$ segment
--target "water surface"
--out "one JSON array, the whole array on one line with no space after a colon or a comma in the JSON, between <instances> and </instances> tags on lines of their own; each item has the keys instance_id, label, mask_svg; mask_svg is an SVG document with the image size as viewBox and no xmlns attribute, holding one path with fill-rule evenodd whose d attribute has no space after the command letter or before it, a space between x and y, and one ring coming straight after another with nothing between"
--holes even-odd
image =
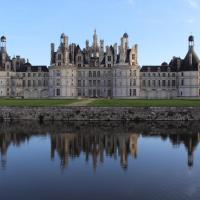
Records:
<instances>
[{"instance_id":1,"label":"water surface","mask_svg":"<svg viewBox=\"0 0 200 200\"><path fill-rule=\"evenodd\" d=\"M17 122L12 124L0 123L0 198L4 200L15 199L63 199L74 200L85 199L89 200L108 199L132 199L165 200L200 199L200 149L199 145L200 137L200 126L198 122L189 123L181 122L134 123L106 122L70 122L72 123L62 122L39 124L35 122Z\"/></svg>"}]
</instances>

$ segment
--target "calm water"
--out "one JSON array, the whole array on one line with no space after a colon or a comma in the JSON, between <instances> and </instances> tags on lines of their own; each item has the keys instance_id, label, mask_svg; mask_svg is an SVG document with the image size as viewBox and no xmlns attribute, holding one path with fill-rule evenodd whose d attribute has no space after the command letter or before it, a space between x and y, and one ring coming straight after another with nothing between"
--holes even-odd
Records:
<instances>
[{"instance_id":1,"label":"calm water","mask_svg":"<svg viewBox=\"0 0 200 200\"><path fill-rule=\"evenodd\" d=\"M108 199L110 200L115 199L169 200L200 199L200 122L190 123L165 122L153 123L130 123L108 122L94 123L78 122L68 123L64 122L60 123L49 123L40 125L34 122L26 122L24 123L0 124L0 199L4 200L11 199L29 200L32 199L61 199L73 200L80 199L89 200Z\"/></svg>"}]
</instances>

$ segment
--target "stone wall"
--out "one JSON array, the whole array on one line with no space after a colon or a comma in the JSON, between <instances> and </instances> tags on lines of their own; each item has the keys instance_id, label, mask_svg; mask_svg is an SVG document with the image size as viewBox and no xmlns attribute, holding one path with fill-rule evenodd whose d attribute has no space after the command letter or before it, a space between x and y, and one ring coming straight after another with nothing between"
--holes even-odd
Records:
<instances>
[{"instance_id":1,"label":"stone wall","mask_svg":"<svg viewBox=\"0 0 200 200\"><path fill-rule=\"evenodd\" d=\"M190 107L186 108L166 107L151 107L147 108L141 107L137 108L133 107L118 107L108 108L100 107L102 108L94 107L0 107L0 121L30 120L36 120L41 122L44 121L113 121L119 120L122 121L187 121L200 120L200 108Z\"/></svg>"}]
</instances>

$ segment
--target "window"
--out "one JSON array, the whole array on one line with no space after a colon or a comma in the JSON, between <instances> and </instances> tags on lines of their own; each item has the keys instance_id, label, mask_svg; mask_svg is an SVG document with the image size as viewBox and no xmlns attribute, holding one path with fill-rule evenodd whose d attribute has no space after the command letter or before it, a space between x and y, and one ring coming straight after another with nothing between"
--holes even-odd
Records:
<instances>
[{"instance_id":1,"label":"window","mask_svg":"<svg viewBox=\"0 0 200 200\"><path fill-rule=\"evenodd\" d=\"M108 64L108 67L111 67L111 64Z\"/></svg>"},{"instance_id":2,"label":"window","mask_svg":"<svg viewBox=\"0 0 200 200\"><path fill-rule=\"evenodd\" d=\"M146 82L147 81L143 80L142 85L145 86L146 86Z\"/></svg>"},{"instance_id":3,"label":"window","mask_svg":"<svg viewBox=\"0 0 200 200\"><path fill-rule=\"evenodd\" d=\"M176 81L174 80L172 80L172 87L175 87L176 85Z\"/></svg>"},{"instance_id":4,"label":"window","mask_svg":"<svg viewBox=\"0 0 200 200\"><path fill-rule=\"evenodd\" d=\"M97 83L98 87L100 86L100 81L99 79Z\"/></svg>"},{"instance_id":5,"label":"window","mask_svg":"<svg viewBox=\"0 0 200 200\"><path fill-rule=\"evenodd\" d=\"M31 87L31 82L32 81L28 80L28 87Z\"/></svg>"},{"instance_id":6,"label":"window","mask_svg":"<svg viewBox=\"0 0 200 200\"><path fill-rule=\"evenodd\" d=\"M92 77L92 73L93 72L89 71L89 77Z\"/></svg>"},{"instance_id":7,"label":"window","mask_svg":"<svg viewBox=\"0 0 200 200\"><path fill-rule=\"evenodd\" d=\"M78 89L78 96L81 96L81 89Z\"/></svg>"},{"instance_id":8,"label":"window","mask_svg":"<svg viewBox=\"0 0 200 200\"><path fill-rule=\"evenodd\" d=\"M96 77L96 71L93 72L93 77Z\"/></svg>"},{"instance_id":9,"label":"window","mask_svg":"<svg viewBox=\"0 0 200 200\"><path fill-rule=\"evenodd\" d=\"M85 87L85 80L83 80L83 87Z\"/></svg>"},{"instance_id":10,"label":"window","mask_svg":"<svg viewBox=\"0 0 200 200\"><path fill-rule=\"evenodd\" d=\"M100 77L100 71L97 72L97 77Z\"/></svg>"},{"instance_id":11,"label":"window","mask_svg":"<svg viewBox=\"0 0 200 200\"><path fill-rule=\"evenodd\" d=\"M108 61L111 62L111 56L108 56Z\"/></svg>"},{"instance_id":12,"label":"window","mask_svg":"<svg viewBox=\"0 0 200 200\"><path fill-rule=\"evenodd\" d=\"M92 87L92 80L89 80L89 86Z\"/></svg>"},{"instance_id":13,"label":"window","mask_svg":"<svg viewBox=\"0 0 200 200\"><path fill-rule=\"evenodd\" d=\"M132 54L132 59L135 60L135 54Z\"/></svg>"},{"instance_id":14,"label":"window","mask_svg":"<svg viewBox=\"0 0 200 200\"><path fill-rule=\"evenodd\" d=\"M161 85L161 81L159 79L158 84L159 88Z\"/></svg>"},{"instance_id":15,"label":"window","mask_svg":"<svg viewBox=\"0 0 200 200\"><path fill-rule=\"evenodd\" d=\"M81 67L81 64L78 64L78 67Z\"/></svg>"},{"instance_id":16,"label":"window","mask_svg":"<svg viewBox=\"0 0 200 200\"><path fill-rule=\"evenodd\" d=\"M184 86L184 79L181 80L181 85Z\"/></svg>"},{"instance_id":17,"label":"window","mask_svg":"<svg viewBox=\"0 0 200 200\"><path fill-rule=\"evenodd\" d=\"M157 81L153 80L153 87L156 87L156 82Z\"/></svg>"},{"instance_id":18,"label":"window","mask_svg":"<svg viewBox=\"0 0 200 200\"><path fill-rule=\"evenodd\" d=\"M58 54L58 60L61 60L61 54Z\"/></svg>"},{"instance_id":19,"label":"window","mask_svg":"<svg viewBox=\"0 0 200 200\"><path fill-rule=\"evenodd\" d=\"M133 96L136 96L136 89L133 89Z\"/></svg>"},{"instance_id":20,"label":"window","mask_svg":"<svg viewBox=\"0 0 200 200\"><path fill-rule=\"evenodd\" d=\"M148 85L150 88L151 84L151 81L149 79L148 81Z\"/></svg>"},{"instance_id":21,"label":"window","mask_svg":"<svg viewBox=\"0 0 200 200\"><path fill-rule=\"evenodd\" d=\"M56 96L60 96L60 89L56 89Z\"/></svg>"},{"instance_id":22,"label":"window","mask_svg":"<svg viewBox=\"0 0 200 200\"><path fill-rule=\"evenodd\" d=\"M166 85L166 81L164 79L162 82L162 86L165 87Z\"/></svg>"},{"instance_id":23,"label":"window","mask_svg":"<svg viewBox=\"0 0 200 200\"><path fill-rule=\"evenodd\" d=\"M166 75L167 74L163 73L163 77L166 77Z\"/></svg>"},{"instance_id":24,"label":"window","mask_svg":"<svg viewBox=\"0 0 200 200\"><path fill-rule=\"evenodd\" d=\"M93 80L93 86L96 87L96 80Z\"/></svg>"},{"instance_id":25,"label":"window","mask_svg":"<svg viewBox=\"0 0 200 200\"><path fill-rule=\"evenodd\" d=\"M78 87L81 87L81 80L78 80Z\"/></svg>"}]
</instances>

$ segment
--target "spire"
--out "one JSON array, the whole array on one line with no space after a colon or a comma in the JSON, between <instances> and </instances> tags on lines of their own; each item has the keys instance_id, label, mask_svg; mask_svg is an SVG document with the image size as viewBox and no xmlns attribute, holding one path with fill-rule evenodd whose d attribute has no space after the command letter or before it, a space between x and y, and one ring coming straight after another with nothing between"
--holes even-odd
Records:
<instances>
[{"instance_id":1,"label":"spire","mask_svg":"<svg viewBox=\"0 0 200 200\"><path fill-rule=\"evenodd\" d=\"M95 50L98 46L98 37L96 32L96 28L94 31L93 40L93 46Z\"/></svg>"}]
</instances>

